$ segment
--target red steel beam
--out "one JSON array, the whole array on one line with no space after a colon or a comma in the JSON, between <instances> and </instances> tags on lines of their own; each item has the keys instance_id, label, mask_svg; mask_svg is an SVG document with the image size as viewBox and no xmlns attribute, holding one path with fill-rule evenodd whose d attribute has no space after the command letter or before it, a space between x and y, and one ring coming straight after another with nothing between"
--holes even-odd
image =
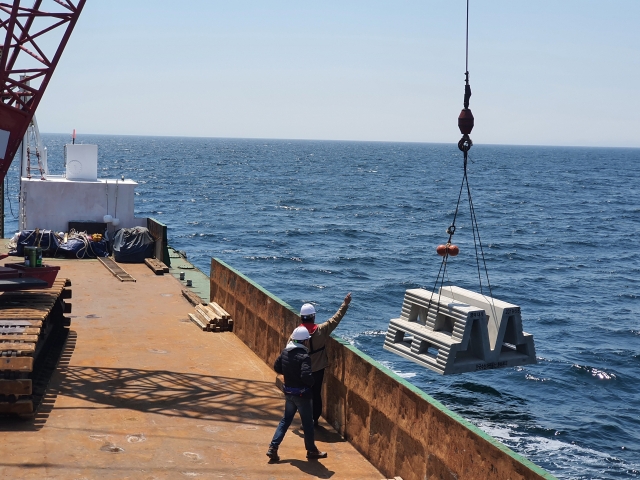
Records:
<instances>
[{"instance_id":1,"label":"red steel beam","mask_svg":"<svg viewBox=\"0 0 640 480\"><path fill-rule=\"evenodd\" d=\"M0 32L5 34L0 53L0 181L3 180L23 138L83 8L86 0L52 0L45 10L43 0L14 0L13 3L0 2ZM51 42L41 42L42 36L58 30L61 34L59 42L51 47ZM26 61L37 65L20 68L21 61ZM26 7L20 3L31 5Z\"/></svg>"}]
</instances>

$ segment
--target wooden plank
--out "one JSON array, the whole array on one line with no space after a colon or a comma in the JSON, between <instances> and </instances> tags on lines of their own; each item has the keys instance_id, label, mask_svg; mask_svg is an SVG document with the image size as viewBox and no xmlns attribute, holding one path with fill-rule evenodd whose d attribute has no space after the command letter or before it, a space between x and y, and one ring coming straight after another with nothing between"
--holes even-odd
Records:
<instances>
[{"instance_id":1,"label":"wooden plank","mask_svg":"<svg viewBox=\"0 0 640 480\"><path fill-rule=\"evenodd\" d=\"M210 316L210 315L203 307L199 305L195 307L196 311L200 316L204 318L205 322L208 324L217 323L215 317Z\"/></svg>"},{"instance_id":2,"label":"wooden plank","mask_svg":"<svg viewBox=\"0 0 640 480\"><path fill-rule=\"evenodd\" d=\"M20 334L4 334L2 329L0 332L0 342L7 342L18 341L31 342L36 343L38 340L38 335Z\"/></svg>"},{"instance_id":3,"label":"wooden plank","mask_svg":"<svg viewBox=\"0 0 640 480\"><path fill-rule=\"evenodd\" d=\"M35 299L31 298L19 299L13 299L10 301L4 301L0 302L0 312L5 314L10 313L15 310L16 311L29 312L34 315L42 315L46 316L54 306L57 298L55 295L47 299Z\"/></svg>"},{"instance_id":4,"label":"wooden plank","mask_svg":"<svg viewBox=\"0 0 640 480\"><path fill-rule=\"evenodd\" d=\"M0 322L11 321L23 321L38 322L42 322L48 315L41 316L25 315L15 314L17 315L0 315ZM4 324L0 324L0 326L2 325Z\"/></svg>"},{"instance_id":5,"label":"wooden plank","mask_svg":"<svg viewBox=\"0 0 640 480\"><path fill-rule=\"evenodd\" d=\"M11 327L9 326L13 326L20 327L18 326L27 327L42 327L42 320L19 320L15 319L9 320L0 319L0 327L6 326Z\"/></svg>"},{"instance_id":6,"label":"wooden plank","mask_svg":"<svg viewBox=\"0 0 640 480\"><path fill-rule=\"evenodd\" d=\"M0 357L0 371L5 370L17 371L26 372L31 372L33 368L33 357Z\"/></svg>"},{"instance_id":7,"label":"wooden plank","mask_svg":"<svg viewBox=\"0 0 640 480\"><path fill-rule=\"evenodd\" d=\"M31 399L25 399L23 400L19 400L13 403L5 402L0 403L0 414L15 414L20 415L29 414L33 413L33 403Z\"/></svg>"},{"instance_id":8,"label":"wooden plank","mask_svg":"<svg viewBox=\"0 0 640 480\"><path fill-rule=\"evenodd\" d=\"M182 289L182 295L193 305L199 305L206 304L206 302L199 296L190 290L186 289Z\"/></svg>"},{"instance_id":9,"label":"wooden plank","mask_svg":"<svg viewBox=\"0 0 640 480\"><path fill-rule=\"evenodd\" d=\"M60 298L64 299L68 299L72 298L72 290L69 288L64 287L62 291L60 297Z\"/></svg>"},{"instance_id":10,"label":"wooden plank","mask_svg":"<svg viewBox=\"0 0 640 480\"><path fill-rule=\"evenodd\" d=\"M8 299L25 298L39 298L56 297L60 295L60 291L64 288L64 284L54 285L54 286L50 288L45 288L38 290L20 290L13 292L3 292L0 298L2 300Z\"/></svg>"},{"instance_id":11,"label":"wooden plank","mask_svg":"<svg viewBox=\"0 0 640 480\"><path fill-rule=\"evenodd\" d=\"M30 310L18 308L11 310L0 310L0 319L5 320L43 320L50 312L50 310L45 312L40 311L36 310Z\"/></svg>"},{"instance_id":12,"label":"wooden plank","mask_svg":"<svg viewBox=\"0 0 640 480\"><path fill-rule=\"evenodd\" d=\"M213 309L218 315L221 319L226 319L230 318L229 314L220 307L217 303L213 302L211 302L210 304L209 302L209 307Z\"/></svg>"},{"instance_id":13,"label":"wooden plank","mask_svg":"<svg viewBox=\"0 0 640 480\"><path fill-rule=\"evenodd\" d=\"M7 351L33 352L35 351L35 343L27 342L0 342L0 352Z\"/></svg>"},{"instance_id":14,"label":"wooden plank","mask_svg":"<svg viewBox=\"0 0 640 480\"><path fill-rule=\"evenodd\" d=\"M41 329L37 327L23 326L0 326L0 336L3 335L19 334L20 335L39 335Z\"/></svg>"},{"instance_id":15,"label":"wooden plank","mask_svg":"<svg viewBox=\"0 0 640 480\"><path fill-rule=\"evenodd\" d=\"M219 309L218 311L219 306L215 302L211 302L207 305L218 315L221 316L221 313Z\"/></svg>"},{"instance_id":16,"label":"wooden plank","mask_svg":"<svg viewBox=\"0 0 640 480\"><path fill-rule=\"evenodd\" d=\"M193 314L189 313L189 317L193 323L194 323L202 330L206 330L207 326L198 318Z\"/></svg>"},{"instance_id":17,"label":"wooden plank","mask_svg":"<svg viewBox=\"0 0 640 480\"><path fill-rule=\"evenodd\" d=\"M157 275L162 275L164 274L164 270L163 266L157 264L160 263L156 259L150 258L146 258L145 260L145 264Z\"/></svg>"},{"instance_id":18,"label":"wooden plank","mask_svg":"<svg viewBox=\"0 0 640 480\"><path fill-rule=\"evenodd\" d=\"M32 379L18 379L12 380L0 379L0 395L32 395Z\"/></svg>"},{"instance_id":19,"label":"wooden plank","mask_svg":"<svg viewBox=\"0 0 640 480\"><path fill-rule=\"evenodd\" d=\"M27 299L24 301L13 301L4 303L0 303L0 312L6 313L14 311L22 311L31 312L36 315L45 315L48 313L55 303L55 299L52 297L51 301L41 302L31 299Z\"/></svg>"},{"instance_id":20,"label":"wooden plank","mask_svg":"<svg viewBox=\"0 0 640 480\"><path fill-rule=\"evenodd\" d=\"M222 331L228 330L227 321L215 311L208 305L204 307L205 309L211 312L211 315L215 318L215 322L211 324L217 326L215 327L220 327Z\"/></svg>"},{"instance_id":21,"label":"wooden plank","mask_svg":"<svg viewBox=\"0 0 640 480\"><path fill-rule=\"evenodd\" d=\"M201 322L203 324L207 327L209 326L209 319L201 313L197 311L194 314Z\"/></svg>"},{"instance_id":22,"label":"wooden plank","mask_svg":"<svg viewBox=\"0 0 640 480\"><path fill-rule=\"evenodd\" d=\"M231 318L230 314L222 307L218 304L214 302L213 303L215 304L216 308L220 313L222 316L222 318L227 319Z\"/></svg>"},{"instance_id":23,"label":"wooden plank","mask_svg":"<svg viewBox=\"0 0 640 480\"><path fill-rule=\"evenodd\" d=\"M223 320L221 316L216 313L210 306L206 305L202 307L209 315L212 318L217 322L221 322Z\"/></svg>"}]
</instances>

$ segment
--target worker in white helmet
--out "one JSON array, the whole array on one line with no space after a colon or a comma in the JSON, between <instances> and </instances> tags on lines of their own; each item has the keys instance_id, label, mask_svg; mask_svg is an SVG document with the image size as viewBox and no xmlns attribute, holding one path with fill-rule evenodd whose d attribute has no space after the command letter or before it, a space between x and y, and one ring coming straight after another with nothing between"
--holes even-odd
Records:
<instances>
[{"instance_id":1,"label":"worker in white helmet","mask_svg":"<svg viewBox=\"0 0 640 480\"><path fill-rule=\"evenodd\" d=\"M311 360L308 353L310 335L307 329L303 327L297 327L293 332L287 345L275 362L274 370L284 376L285 410L284 415L277 428L266 455L274 462L279 461L278 450L297 410L300 414L304 435L304 440L308 459L326 458L328 453L319 451L315 444L314 437L312 402L312 388L314 381L311 369Z\"/></svg>"},{"instance_id":2,"label":"worker in white helmet","mask_svg":"<svg viewBox=\"0 0 640 480\"><path fill-rule=\"evenodd\" d=\"M327 339L330 335L337 327L347 311L351 300L351 293L348 293L339 309L330 319L323 323L317 325L315 322L316 311L312 304L306 303L301 307L300 315L302 320L301 326L306 328L311 336L309 342L311 362L314 381L313 388L313 414L314 426L318 426L318 420L322 413L322 399L321 392L324 375L324 370L328 365L328 358L325 349Z\"/></svg>"}]
</instances>

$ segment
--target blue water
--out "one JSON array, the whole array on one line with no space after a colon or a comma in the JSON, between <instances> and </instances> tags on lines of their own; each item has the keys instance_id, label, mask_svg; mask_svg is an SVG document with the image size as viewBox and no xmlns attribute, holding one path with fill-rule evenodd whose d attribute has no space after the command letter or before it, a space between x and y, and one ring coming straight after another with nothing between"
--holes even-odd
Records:
<instances>
[{"instance_id":1,"label":"blue water","mask_svg":"<svg viewBox=\"0 0 640 480\"><path fill-rule=\"evenodd\" d=\"M388 320L399 315L405 289L432 286L441 263L434 246L447 240L445 230L452 220L462 173L461 155L455 145L100 136L84 136L82 142L99 144L99 176L113 178L121 175L138 180L136 215L154 217L168 225L171 245L187 252L189 259L207 273L212 255L226 261L296 308L305 302L314 302L321 318L332 315L347 292L353 292L353 303L337 333L490 434L560 478L639 478L640 472L640 149L625 149L493 146L475 145L470 153L469 176L494 296L522 307L525 330L534 335L539 364L444 378L381 349ZM462 252L449 263L448 282L477 291L478 280L467 208L461 210L454 239ZM62 172L62 146L67 136L45 135L52 173ZM13 165L8 186L13 210L17 214L17 172ZM18 227L6 204L8 232Z\"/></svg>"}]
</instances>

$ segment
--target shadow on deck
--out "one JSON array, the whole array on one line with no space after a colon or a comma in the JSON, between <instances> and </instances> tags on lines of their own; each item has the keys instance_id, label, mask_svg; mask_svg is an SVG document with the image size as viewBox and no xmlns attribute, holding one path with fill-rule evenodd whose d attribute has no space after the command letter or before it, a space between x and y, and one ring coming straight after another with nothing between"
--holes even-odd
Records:
<instances>
[{"instance_id":1,"label":"shadow on deck","mask_svg":"<svg viewBox=\"0 0 640 480\"><path fill-rule=\"evenodd\" d=\"M70 331L63 350L56 353L60 356L57 371L47 381L48 387L35 417L29 421L15 418L4 418L0 425L0 431L38 430L43 427L54 406L58 395L84 400L89 404L71 408L75 410L107 408L124 408L141 412L159 414L174 417L181 417L239 423L246 425L267 425L275 427L279 421L283 410L281 395L274 383L270 382L160 370L149 370L130 368L113 368L74 366L69 365L77 337L75 331Z\"/></svg>"}]
</instances>

